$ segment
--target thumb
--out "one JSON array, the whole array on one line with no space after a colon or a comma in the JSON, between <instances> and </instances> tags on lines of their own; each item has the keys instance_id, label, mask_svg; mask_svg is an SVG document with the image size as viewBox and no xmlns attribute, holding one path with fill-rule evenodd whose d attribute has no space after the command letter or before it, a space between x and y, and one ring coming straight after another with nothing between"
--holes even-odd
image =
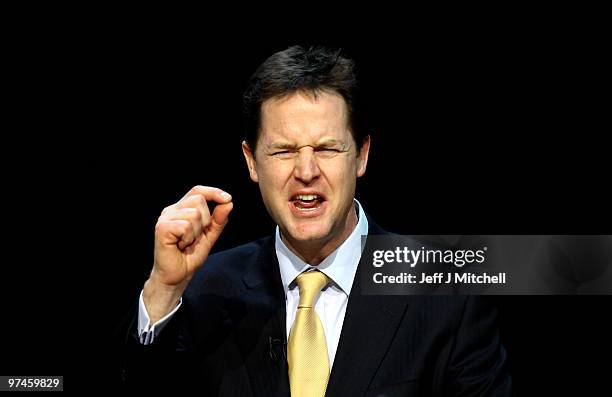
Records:
<instances>
[{"instance_id":1,"label":"thumb","mask_svg":"<svg viewBox=\"0 0 612 397\"><path fill-rule=\"evenodd\" d=\"M217 204L213 212L209 232L206 234L211 244L215 243L227 223L229 215L233 208L233 202L229 202L224 204Z\"/></svg>"}]
</instances>

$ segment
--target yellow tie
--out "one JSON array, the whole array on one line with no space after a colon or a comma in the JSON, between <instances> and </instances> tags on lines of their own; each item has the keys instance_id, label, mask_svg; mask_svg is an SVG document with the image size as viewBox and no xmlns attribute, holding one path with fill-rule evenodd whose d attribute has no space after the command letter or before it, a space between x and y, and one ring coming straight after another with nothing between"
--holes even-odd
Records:
<instances>
[{"instance_id":1,"label":"yellow tie","mask_svg":"<svg viewBox=\"0 0 612 397\"><path fill-rule=\"evenodd\" d=\"M328 281L327 276L317 270L300 274L296 279L299 289L300 300L293 325L288 339L288 367L291 393L291 397L324 397L330 373L327 345L322 324L314 308L314 301Z\"/></svg>"}]
</instances>

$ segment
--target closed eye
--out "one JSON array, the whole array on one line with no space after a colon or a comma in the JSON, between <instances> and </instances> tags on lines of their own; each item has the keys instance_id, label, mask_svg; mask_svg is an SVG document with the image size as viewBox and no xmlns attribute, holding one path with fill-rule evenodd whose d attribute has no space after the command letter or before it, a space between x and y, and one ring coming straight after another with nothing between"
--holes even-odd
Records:
<instances>
[{"instance_id":1,"label":"closed eye","mask_svg":"<svg viewBox=\"0 0 612 397\"><path fill-rule=\"evenodd\" d=\"M330 159L335 157L342 152L341 151L341 150L334 148L321 148L316 150L318 156L322 158L330 158Z\"/></svg>"},{"instance_id":2,"label":"closed eye","mask_svg":"<svg viewBox=\"0 0 612 397\"><path fill-rule=\"evenodd\" d=\"M276 151L271 153L271 154L273 157L284 158L291 158L294 153L295 155L295 151L293 150L280 150Z\"/></svg>"}]
</instances>

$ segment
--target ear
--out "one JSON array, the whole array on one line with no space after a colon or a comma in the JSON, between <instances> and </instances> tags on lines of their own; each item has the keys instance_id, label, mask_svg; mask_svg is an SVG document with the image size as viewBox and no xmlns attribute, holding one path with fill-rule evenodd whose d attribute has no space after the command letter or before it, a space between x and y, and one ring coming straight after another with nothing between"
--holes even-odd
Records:
<instances>
[{"instance_id":1,"label":"ear","mask_svg":"<svg viewBox=\"0 0 612 397\"><path fill-rule=\"evenodd\" d=\"M242 141L242 149L247 165L249 171L250 177L253 182L258 182L258 177L256 169L255 157L253 152L246 141Z\"/></svg>"},{"instance_id":2,"label":"ear","mask_svg":"<svg viewBox=\"0 0 612 397\"><path fill-rule=\"evenodd\" d=\"M357 157L357 177L360 177L364 175L366 171L368 159L371 140L369 135L363 139L359 153Z\"/></svg>"}]
</instances>

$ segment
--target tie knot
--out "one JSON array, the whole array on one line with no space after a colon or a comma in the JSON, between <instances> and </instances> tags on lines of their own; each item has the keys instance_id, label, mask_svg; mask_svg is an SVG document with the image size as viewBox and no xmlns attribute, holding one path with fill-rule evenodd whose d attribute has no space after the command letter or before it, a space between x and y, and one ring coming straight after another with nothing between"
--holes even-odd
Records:
<instances>
[{"instance_id":1,"label":"tie knot","mask_svg":"<svg viewBox=\"0 0 612 397\"><path fill-rule=\"evenodd\" d=\"M314 301L321 291L321 290L329 281L327 276L318 270L304 272L297 276L296 281L298 285L300 294L299 304L298 308L313 308Z\"/></svg>"}]
</instances>

